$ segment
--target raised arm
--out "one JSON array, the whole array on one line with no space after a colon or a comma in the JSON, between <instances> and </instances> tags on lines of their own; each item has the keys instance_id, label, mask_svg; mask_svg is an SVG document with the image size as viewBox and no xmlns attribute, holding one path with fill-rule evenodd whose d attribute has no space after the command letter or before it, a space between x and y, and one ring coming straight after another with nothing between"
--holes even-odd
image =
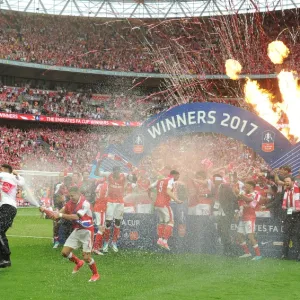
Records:
<instances>
[{"instance_id":1,"label":"raised arm","mask_svg":"<svg viewBox=\"0 0 300 300\"><path fill-rule=\"evenodd\" d=\"M15 175L15 178L17 185L23 187L25 185L25 181L23 177L19 175L16 171L11 172Z\"/></svg>"}]
</instances>

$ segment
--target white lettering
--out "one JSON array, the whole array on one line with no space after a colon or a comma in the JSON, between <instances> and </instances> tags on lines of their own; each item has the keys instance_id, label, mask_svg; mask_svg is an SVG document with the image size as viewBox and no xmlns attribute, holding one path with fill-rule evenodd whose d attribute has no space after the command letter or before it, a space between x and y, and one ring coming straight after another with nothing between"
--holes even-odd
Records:
<instances>
[{"instance_id":1,"label":"white lettering","mask_svg":"<svg viewBox=\"0 0 300 300\"><path fill-rule=\"evenodd\" d=\"M198 111L197 116L197 123L200 124L201 122L202 119L202 123L206 123L205 118L206 114L205 111Z\"/></svg>"},{"instance_id":2,"label":"white lettering","mask_svg":"<svg viewBox=\"0 0 300 300\"><path fill-rule=\"evenodd\" d=\"M18 119L18 115L14 114L2 113L0 113L0 117L3 118L14 119Z\"/></svg>"},{"instance_id":3,"label":"white lettering","mask_svg":"<svg viewBox=\"0 0 300 300\"><path fill-rule=\"evenodd\" d=\"M248 122L249 121L243 120L243 124L241 130L239 131L244 132L244 130Z\"/></svg>"},{"instance_id":4,"label":"white lettering","mask_svg":"<svg viewBox=\"0 0 300 300\"><path fill-rule=\"evenodd\" d=\"M157 124L151 127L152 128L152 132L150 128L148 129L149 134L155 139L156 137L156 135L161 135L161 130L158 122Z\"/></svg>"},{"instance_id":5,"label":"white lettering","mask_svg":"<svg viewBox=\"0 0 300 300\"><path fill-rule=\"evenodd\" d=\"M255 131L257 131L255 130L259 127L258 126L252 123L249 124L253 127L247 134L247 136L249 136Z\"/></svg>"},{"instance_id":6,"label":"white lettering","mask_svg":"<svg viewBox=\"0 0 300 300\"><path fill-rule=\"evenodd\" d=\"M135 226L139 226L140 224L140 220L127 220L127 225L132 227Z\"/></svg>"},{"instance_id":7,"label":"white lettering","mask_svg":"<svg viewBox=\"0 0 300 300\"><path fill-rule=\"evenodd\" d=\"M134 221L132 220L128 220L128 225L130 226L134 226Z\"/></svg>"},{"instance_id":8,"label":"white lettering","mask_svg":"<svg viewBox=\"0 0 300 300\"><path fill-rule=\"evenodd\" d=\"M212 119L207 122L209 124L214 124L216 121L216 119L214 115L216 114L216 111L209 111L208 114L209 119Z\"/></svg>"},{"instance_id":9,"label":"white lettering","mask_svg":"<svg viewBox=\"0 0 300 300\"><path fill-rule=\"evenodd\" d=\"M176 115L177 119L178 127L182 126L180 124L181 122L183 125L187 125L186 116L184 112L182 116L182 118L180 115Z\"/></svg>"},{"instance_id":10,"label":"white lettering","mask_svg":"<svg viewBox=\"0 0 300 300\"><path fill-rule=\"evenodd\" d=\"M163 121L160 122L164 132L166 132L166 129Z\"/></svg>"},{"instance_id":11,"label":"white lettering","mask_svg":"<svg viewBox=\"0 0 300 300\"><path fill-rule=\"evenodd\" d=\"M236 116L234 116L231 120L230 127L235 130L239 127L240 123L240 118Z\"/></svg>"},{"instance_id":12,"label":"white lettering","mask_svg":"<svg viewBox=\"0 0 300 300\"><path fill-rule=\"evenodd\" d=\"M189 112L188 113L188 123L192 125L195 124L196 124L196 122L195 117L196 119L195 115L195 111L191 111Z\"/></svg>"},{"instance_id":13,"label":"white lettering","mask_svg":"<svg viewBox=\"0 0 300 300\"><path fill-rule=\"evenodd\" d=\"M267 232L267 226L265 225L263 225L263 232Z\"/></svg>"},{"instance_id":14,"label":"white lettering","mask_svg":"<svg viewBox=\"0 0 300 300\"><path fill-rule=\"evenodd\" d=\"M238 227L237 224L231 224L231 230L233 231L237 230Z\"/></svg>"},{"instance_id":15,"label":"white lettering","mask_svg":"<svg viewBox=\"0 0 300 300\"><path fill-rule=\"evenodd\" d=\"M170 126L176 129L176 125L174 116L171 117L172 121L169 119L165 119L165 120L168 130L171 130Z\"/></svg>"},{"instance_id":16,"label":"white lettering","mask_svg":"<svg viewBox=\"0 0 300 300\"><path fill-rule=\"evenodd\" d=\"M226 118L222 120L220 125L226 127L228 127L228 124L227 123L230 118L230 115L226 113L223 113L223 116Z\"/></svg>"}]
</instances>

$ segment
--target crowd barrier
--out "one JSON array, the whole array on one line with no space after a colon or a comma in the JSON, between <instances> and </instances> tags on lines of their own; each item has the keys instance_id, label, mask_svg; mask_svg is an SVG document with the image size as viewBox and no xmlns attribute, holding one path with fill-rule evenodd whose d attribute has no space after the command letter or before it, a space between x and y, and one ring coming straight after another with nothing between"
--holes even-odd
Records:
<instances>
[{"instance_id":1,"label":"crowd barrier","mask_svg":"<svg viewBox=\"0 0 300 300\"><path fill-rule=\"evenodd\" d=\"M222 255L223 248L217 232L217 228L216 217L205 215L196 215L192 216L187 214L188 209L182 205L173 205L174 217L175 222L173 234L169 241L169 245L171 249L171 253L200 253ZM153 251L165 252L166 250L158 248L156 244L157 240L156 227L158 220L156 214L148 214L126 213L122 222L120 239L118 243L120 248L125 249ZM283 235L283 225L281 221L270 217L258 217L256 221L256 234L261 251L263 257L268 257L279 258L281 255ZM231 232L232 242L236 255L242 255L243 253L237 242L236 235L237 224L232 221L231 228ZM296 255L293 246L296 242L293 238L290 244L290 255L295 258ZM61 230L61 243L63 243L63 230Z\"/></svg>"},{"instance_id":2,"label":"crowd barrier","mask_svg":"<svg viewBox=\"0 0 300 300\"><path fill-rule=\"evenodd\" d=\"M188 252L195 253L218 254L222 254L222 245L219 237L217 233L217 225L215 217L209 216L186 216L185 223L182 223L180 216L175 216L175 224L172 238L169 241L169 245L173 252L178 253L183 253ZM157 238L156 229L157 219L154 214L126 214L122 223L121 236L119 242L120 248L133 249L140 249L154 251L158 250L156 244ZM256 233L259 245L263 256L274 257L280 257L282 248L282 237L283 229L282 222L271 218L257 218L256 225ZM231 223L231 230L232 244L234 245L237 255L243 253L236 241L236 235L237 223ZM293 246L294 240L291 241L291 252L293 256Z\"/></svg>"}]
</instances>

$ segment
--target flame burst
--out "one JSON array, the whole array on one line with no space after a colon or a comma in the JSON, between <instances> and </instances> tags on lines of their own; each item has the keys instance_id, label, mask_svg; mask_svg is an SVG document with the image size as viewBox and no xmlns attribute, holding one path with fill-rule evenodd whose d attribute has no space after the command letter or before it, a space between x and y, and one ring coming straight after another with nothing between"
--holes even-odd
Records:
<instances>
[{"instance_id":1,"label":"flame burst","mask_svg":"<svg viewBox=\"0 0 300 300\"><path fill-rule=\"evenodd\" d=\"M286 114L288 118L289 122L289 129L288 134L294 136L295 142L299 141L300 135L300 124L299 120L300 102L300 87L298 84L297 72L289 72L282 70L278 75L279 88L282 96L283 103L281 108Z\"/></svg>"},{"instance_id":2,"label":"flame burst","mask_svg":"<svg viewBox=\"0 0 300 300\"><path fill-rule=\"evenodd\" d=\"M242 68L242 67L240 63L236 60L232 59L228 59L227 61L226 59L225 66L226 70L226 74L229 78L233 80L237 80L239 77L240 72L241 74Z\"/></svg>"},{"instance_id":3,"label":"flame burst","mask_svg":"<svg viewBox=\"0 0 300 300\"><path fill-rule=\"evenodd\" d=\"M245 99L247 103L251 104L260 117L271 124L276 127L279 120L281 116L279 108L277 105L272 103L273 95L266 90L260 88L258 82L247 78L247 81L244 87Z\"/></svg>"},{"instance_id":4,"label":"flame burst","mask_svg":"<svg viewBox=\"0 0 300 300\"><path fill-rule=\"evenodd\" d=\"M268 46L268 55L271 61L275 64L282 64L285 58L287 58L290 52L283 42L279 41L272 41Z\"/></svg>"},{"instance_id":5,"label":"flame burst","mask_svg":"<svg viewBox=\"0 0 300 300\"><path fill-rule=\"evenodd\" d=\"M300 85L298 85L297 72L288 72L283 70L278 75L279 88L282 96L282 103L278 102L274 103L274 96L268 91L261 88L258 82L248 78L244 87L245 101L251 105L259 116L278 129L278 124L284 114L287 116L289 124L286 128L280 128L281 132L292 142L296 142L300 140L300 120L299 116L300 108ZM289 55L290 51L282 42L278 41L271 42L268 47L268 55L274 64L281 64L285 58ZM226 73L230 78L235 80L238 79L238 74L241 72L242 68L241 64L237 60L228 59L225 65L226 69Z\"/></svg>"}]
</instances>

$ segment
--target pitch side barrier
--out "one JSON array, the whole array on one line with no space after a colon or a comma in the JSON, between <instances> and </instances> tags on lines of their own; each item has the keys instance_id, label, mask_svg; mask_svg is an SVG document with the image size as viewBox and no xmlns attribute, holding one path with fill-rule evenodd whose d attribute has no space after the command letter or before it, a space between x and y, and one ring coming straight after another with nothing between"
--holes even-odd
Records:
<instances>
[{"instance_id":1,"label":"pitch side barrier","mask_svg":"<svg viewBox=\"0 0 300 300\"><path fill-rule=\"evenodd\" d=\"M172 205L174 213L175 226L174 227L173 235L168 242L171 249L171 253L194 253L223 254L223 246L220 241L217 231L217 226L215 217L211 216L195 216L187 215L185 205ZM130 214L126 213L121 227L121 237L119 241L120 248L127 249L139 249L143 250L165 252L156 245L157 239L156 226L158 221L155 214ZM258 217L256 223L256 233L260 249L263 256L278 258L281 256L282 248L283 227L281 221L272 217ZM236 251L236 255L243 255L242 251L236 240L236 234L237 224L232 220L231 230L232 242ZM293 246L297 241L293 238L291 244L291 255L296 257Z\"/></svg>"},{"instance_id":2,"label":"pitch side barrier","mask_svg":"<svg viewBox=\"0 0 300 300\"><path fill-rule=\"evenodd\" d=\"M217 226L215 217L211 216L195 216L187 215L187 210L185 206L174 204L172 208L174 212L174 219L175 223L173 232L173 236L169 239L168 243L171 249L171 253L192 253L219 254L223 254L223 246L220 241L217 231ZM122 222L120 238L118 244L121 249L141 250L153 252L167 252L156 245L157 235L156 230L157 221L157 216L152 214L125 213ZM283 231L282 222L271 217L257 218L256 225L256 230L258 242L263 256L277 258L281 257L282 243L282 235ZM236 240L236 234L237 224L232 221L231 229L232 243L234 249L237 256L243 254L242 250ZM65 241L63 224L60 229L60 244ZM291 249L290 254L295 257L297 256L292 245L297 242L293 237L291 244Z\"/></svg>"}]
</instances>

